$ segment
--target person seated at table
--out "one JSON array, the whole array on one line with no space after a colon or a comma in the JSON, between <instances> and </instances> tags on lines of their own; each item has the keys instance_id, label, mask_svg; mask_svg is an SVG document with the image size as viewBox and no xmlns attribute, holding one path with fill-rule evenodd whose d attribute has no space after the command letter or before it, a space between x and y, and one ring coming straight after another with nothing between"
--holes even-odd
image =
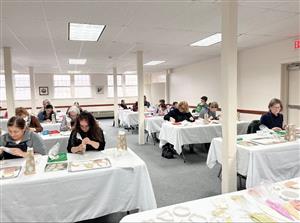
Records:
<instances>
[{"instance_id":1,"label":"person seated at table","mask_svg":"<svg viewBox=\"0 0 300 223\"><path fill-rule=\"evenodd\" d=\"M80 113L84 111L83 110L80 106L78 101L74 101L73 106L75 106L79 109Z\"/></svg>"},{"instance_id":2,"label":"person seated at table","mask_svg":"<svg viewBox=\"0 0 300 223\"><path fill-rule=\"evenodd\" d=\"M156 112L158 115L162 116L167 114L167 104L166 106L165 101L166 100L162 99L160 101L159 99L159 104L157 110L157 112Z\"/></svg>"},{"instance_id":3,"label":"person seated at table","mask_svg":"<svg viewBox=\"0 0 300 223\"><path fill-rule=\"evenodd\" d=\"M204 107L201 111L199 115L199 117L203 119L205 118L205 114L207 114L208 119L212 121L213 120L219 120L219 116L216 115L216 111L217 111L219 107L217 102L213 102L209 103L209 104L207 108Z\"/></svg>"},{"instance_id":4,"label":"person seated at table","mask_svg":"<svg viewBox=\"0 0 300 223\"><path fill-rule=\"evenodd\" d=\"M262 115L260 121L261 125L263 125L275 131L279 131L283 129L283 116L281 113L281 112L283 108L282 103L279 99L275 98L273 98L269 103L268 107L270 111Z\"/></svg>"},{"instance_id":5,"label":"person seated at table","mask_svg":"<svg viewBox=\"0 0 300 223\"><path fill-rule=\"evenodd\" d=\"M150 102L148 102L146 96L144 94L144 106L148 108L150 107Z\"/></svg>"},{"instance_id":6,"label":"person seated at table","mask_svg":"<svg viewBox=\"0 0 300 223\"><path fill-rule=\"evenodd\" d=\"M208 97L206 96L202 96L201 99L201 101L197 106L195 110L196 113L200 113L202 110L202 109L206 108L206 109L208 108L208 104L207 103Z\"/></svg>"},{"instance_id":7,"label":"person seated at table","mask_svg":"<svg viewBox=\"0 0 300 223\"><path fill-rule=\"evenodd\" d=\"M75 124L77 119L81 112L80 111L77 106L71 106L68 110L67 116L68 116L71 128L72 130L75 126Z\"/></svg>"},{"instance_id":8,"label":"person seated at table","mask_svg":"<svg viewBox=\"0 0 300 223\"><path fill-rule=\"evenodd\" d=\"M137 112L138 110L138 102L137 101L133 104L132 111Z\"/></svg>"},{"instance_id":9,"label":"person seated at table","mask_svg":"<svg viewBox=\"0 0 300 223\"><path fill-rule=\"evenodd\" d=\"M176 101L175 100L172 104L172 105L169 110L170 111L174 110L178 108L178 102Z\"/></svg>"},{"instance_id":10,"label":"person seated at table","mask_svg":"<svg viewBox=\"0 0 300 223\"><path fill-rule=\"evenodd\" d=\"M0 154L1 158L7 159L22 158L26 156L27 148L29 147L33 147L34 153L38 153L42 155L46 155L46 149L43 141L41 137L36 133L29 130L26 126L25 120L22 117L14 116L9 119L7 124L8 132L0 137Z\"/></svg>"},{"instance_id":11,"label":"person seated at table","mask_svg":"<svg viewBox=\"0 0 300 223\"><path fill-rule=\"evenodd\" d=\"M26 109L22 107L19 107L15 109L15 115L20 117L24 119L26 123L26 125L30 131L37 132L42 132L43 130L43 128L40 123L37 117L30 115Z\"/></svg>"},{"instance_id":12,"label":"person seated at table","mask_svg":"<svg viewBox=\"0 0 300 223\"><path fill-rule=\"evenodd\" d=\"M127 105L126 104L124 99L122 99L120 105L120 107L124 109L128 109Z\"/></svg>"},{"instance_id":13,"label":"person seated at table","mask_svg":"<svg viewBox=\"0 0 300 223\"><path fill-rule=\"evenodd\" d=\"M105 145L105 141L103 132L92 114L86 111L83 111L78 117L76 121L75 127L72 131L69 139L67 148L68 152L73 153L84 153L85 150L104 150Z\"/></svg>"},{"instance_id":14,"label":"person seated at table","mask_svg":"<svg viewBox=\"0 0 300 223\"><path fill-rule=\"evenodd\" d=\"M45 111L45 107L50 104L51 104L50 100L48 99L44 99L42 103L42 106L39 112L40 114L40 112L44 112Z\"/></svg>"},{"instance_id":15,"label":"person seated at table","mask_svg":"<svg viewBox=\"0 0 300 223\"><path fill-rule=\"evenodd\" d=\"M192 122L194 122L195 121L192 115L189 111L189 106L187 102L185 101L181 101L178 105L178 110L177 108L171 111L167 114L164 116L164 120L171 121L172 123L176 122L180 122L186 120Z\"/></svg>"},{"instance_id":16,"label":"person seated at table","mask_svg":"<svg viewBox=\"0 0 300 223\"><path fill-rule=\"evenodd\" d=\"M39 113L38 116L39 121L42 122L51 122L52 120L52 115L53 113L56 120L56 114L53 109L53 106L50 104L46 105L46 106L44 111Z\"/></svg>"}]
</instances>

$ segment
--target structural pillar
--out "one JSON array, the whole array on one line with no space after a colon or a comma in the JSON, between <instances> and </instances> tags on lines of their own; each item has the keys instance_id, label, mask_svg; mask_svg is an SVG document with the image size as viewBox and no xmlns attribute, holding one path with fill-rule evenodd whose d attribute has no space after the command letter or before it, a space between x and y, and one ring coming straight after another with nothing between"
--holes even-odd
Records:
<instances>
[{"instance_id":1,"label":"structural pillar","mask_svg":"<svg viewBox=\"0 0 300 223\"><path fill-rule=\"evenodd\" d=\"M35 76L34 72L33 67L30 66L29 69L30 80L31 92L31 108L32 106L31 112L32 114L37 115L36 110L36 97L35 86L36 88L35 83Z\"/></svg>"},{"instance_id":2,"label":"structural pillar","mask_svg":"<svg viewBox=\"0 0 300 223\"><path fill-rule=\"evenodd\" d=\"M13 80L12 65L11 52L11 48L9 47L3 47L4 53L4 68L5 78L6 96L6 101L7 107L8 117L10 117L14 116L15 112L15 106L14 93Z\"/></svg>"},{"instance_id":3,"label":"structural pillar","mask_svg":"<svg viewBox=\"0 0 300 223\"><path fill-rule=\"evenodd\" d=\"M119 127L118 122L118 92L117 75L117 68L115 67L113 67L113 77L114 83L113 81L114 85L114 125L115 127Z\"/></svg>"},{"instance_id":4,"label":"structural pillar","mask_svg":"<svg viewBox=\"0 0 300 223\"><path fill-rule=\"evenodd\" d=\"M144 84L143 65L143 52L141 51L137 51L137 69L138 87L138 104L139 122L139 144L145 144L144 123L144 118L145 120L144 113Z\"/></svg>"},{"instance_id":5,"label":"structural pillar","mask_svg":"<svg viewBox=\"0 0 300 223\"><path fill-rule=\"evenodd\" d=\"M222 193L236 191L237 187L236 153L237 116L237 0L232 0L230 1L222 1L222 38L221 61L221 77L222 99L222 133L223 137L222 150Z\"/></svg>"}]
</instances>

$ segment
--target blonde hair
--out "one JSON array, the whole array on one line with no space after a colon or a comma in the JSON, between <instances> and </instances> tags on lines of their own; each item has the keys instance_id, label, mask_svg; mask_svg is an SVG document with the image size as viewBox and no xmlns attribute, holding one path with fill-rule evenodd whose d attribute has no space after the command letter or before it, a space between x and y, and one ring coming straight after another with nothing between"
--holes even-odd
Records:
<instances>
[{"instance_id":1,"label":"blonde hair","mask_svg":"<svg viewBox=\"0 0 300 223\"><path fill-rule=\"evenodd\" d=\"M187 102L185 101L181 101L178 105L178 108L180 111L187 112L185 113L189 112L189 106Z\"/></svg>"}]
</instances>

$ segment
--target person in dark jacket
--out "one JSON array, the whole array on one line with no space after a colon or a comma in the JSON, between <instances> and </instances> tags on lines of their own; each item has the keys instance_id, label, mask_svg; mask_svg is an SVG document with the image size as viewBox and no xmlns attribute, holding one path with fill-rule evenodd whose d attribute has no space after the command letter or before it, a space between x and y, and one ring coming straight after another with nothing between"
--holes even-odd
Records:
<instances>
[{"instance_id":1,"label":"person in dark jacket","mask_svg":"<svg viewBox=\"0 0 300 223\"><path fill-rule=\"evenodd\" d=\"M120 107L124 109L128 109L127 105L126 104L124 99L122 99L120 105Z\"/></svg>"},{"instance_id":2,"label":"person in dark jacket","mask_svg":"<svg viewBox=\"0 0 300 223\"><path fill-rule=\"evenodd\" d=\"M274 130L275 131L279 131L283 129L283 116L280 112L282 111L283 105L282 107L282 102L278 99L277 98L273 98L270 102L268 107L270 111L262 115L260 122L263 126L264 125L270 129Z\"/></svg>"},{"instance_id":3,"label":"person in dark jacket","mask_svg":"<svg viewBox=\"0 0 300 223\"><path fill-rule=\"evenodd\" d=\"M171 111L167 114L164 116L164 120L170 121L173 122L180 122L186 120L192 122L194 122L194 119L192 115L189 111L189 106L187 102L185 101L183 101L179 103L178 108Z\"/></svg>"},{"instance_id":4,"label":"person in dark jacket","mask_svg":"<svg viewBox=\"0 0 300 223\"><path fill-rule=\"evenodd\" d=\"M103 132L102 130L95 119L92 114L86 111L84 111L78 116L75 127L72 131L69 139L67 148L68 152L73 153L84 153L86 149L87 150L96 150L101 151L99 150L104 150L105 145L105 141Z\"/></svg>"},{"instance_id":5,"label":"person in dark jacket","mask_svg":"<svg viewBox=\"0 0 300 223\"><path fill-rule=\"evenodd\" d=\"M50 104L46 105L46 106L44 111L39 113L38 116L39 121L42 122L51 122L52 120L52 115L54 114L55 119L56 117L56 112L55 114L54 109L52 105Z\"/></svg>"},{"instance_id":6,"label":"person in dark jacket","mask_svg":"<svg viewBox=\"0 0 300 223\"><path fill-rule=\"evenodd\" d=\"M15 115L23 118L24 119L29 130L35 132L42 132L43 130L43 128L40 123L37 117L34 116L29 114L27 110L23 107L19 107L15 109Z\"/></svg>"}]
</instances>

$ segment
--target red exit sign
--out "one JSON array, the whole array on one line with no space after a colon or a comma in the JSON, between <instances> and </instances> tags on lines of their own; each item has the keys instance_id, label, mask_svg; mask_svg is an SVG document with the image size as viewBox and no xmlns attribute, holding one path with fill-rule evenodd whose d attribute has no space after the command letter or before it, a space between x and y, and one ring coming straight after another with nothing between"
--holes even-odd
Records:
<instances>
[{"instance_id":1,"label":"red exit sign","mask_svg":"<svg viewBox=\"0 0 300 223\"><path fill-rule=\"evenodd\" d=\"M295 49L299 49L300 47L300 39L296 40L294 42L294 47Z\"/></svg>"}]
</instances>

